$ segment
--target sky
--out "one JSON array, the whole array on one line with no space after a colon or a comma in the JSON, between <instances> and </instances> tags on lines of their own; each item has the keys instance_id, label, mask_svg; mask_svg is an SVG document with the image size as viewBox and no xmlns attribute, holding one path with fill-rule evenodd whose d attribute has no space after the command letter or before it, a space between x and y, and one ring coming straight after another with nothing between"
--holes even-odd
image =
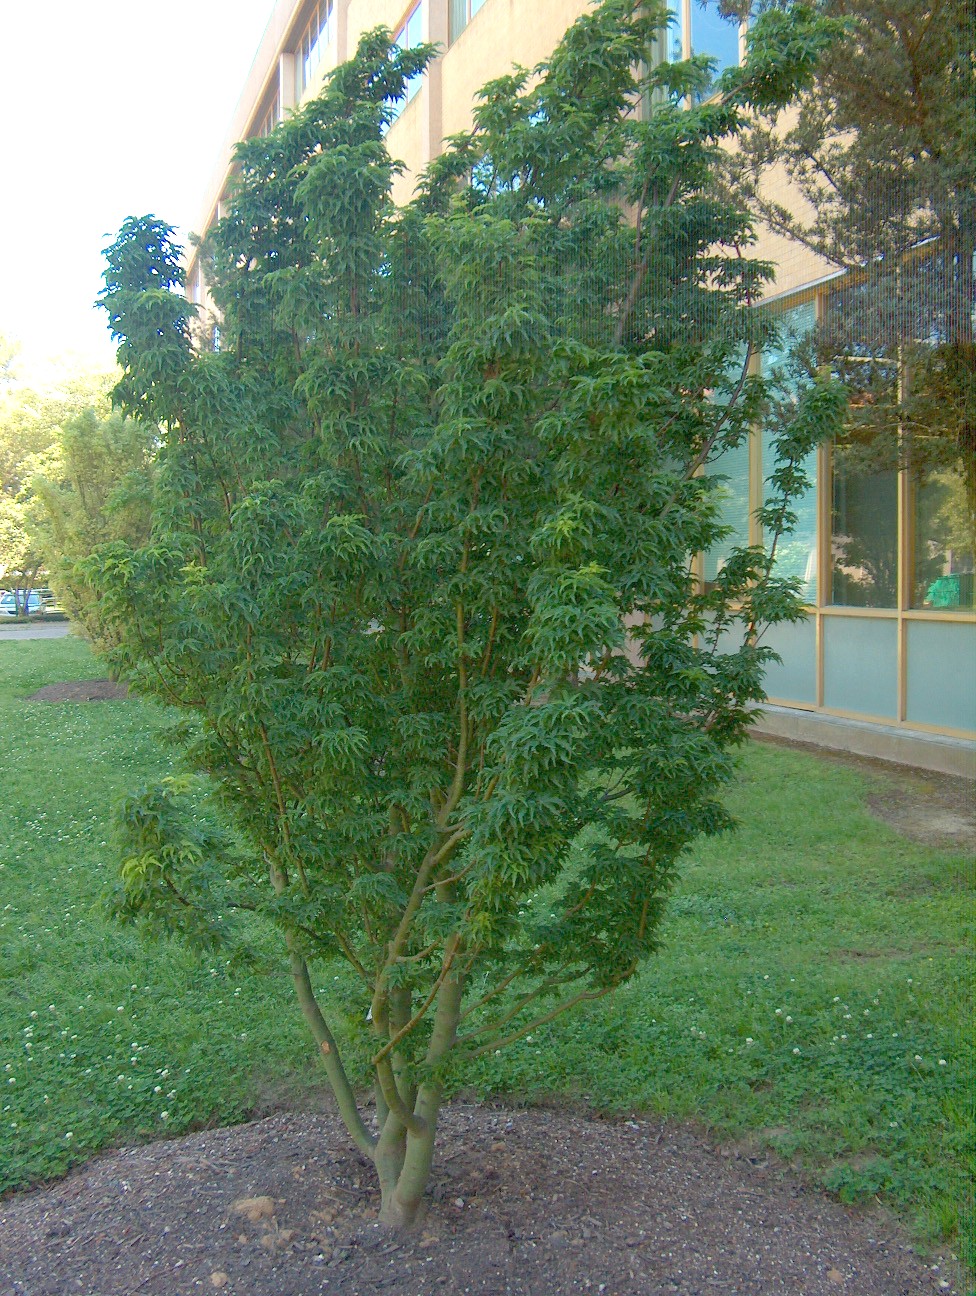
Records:
<instances>
[{"instance_id":1,"label":"sky","mask_svg":"<svg viewBox=\"0 0 976 1296\"><path fill-rule=\"evenodd\" d=\"M273 8L271 0L0 0L0 119L3 123L0 199L0 333L21 343L20 365L27 372L69 352L78 364L108 366L115 356L103 313L91 306L101 287L102 253L127 216L153 213L185 233L201 222L207 189L248 71Z\"/></svg>"}]
</instances>

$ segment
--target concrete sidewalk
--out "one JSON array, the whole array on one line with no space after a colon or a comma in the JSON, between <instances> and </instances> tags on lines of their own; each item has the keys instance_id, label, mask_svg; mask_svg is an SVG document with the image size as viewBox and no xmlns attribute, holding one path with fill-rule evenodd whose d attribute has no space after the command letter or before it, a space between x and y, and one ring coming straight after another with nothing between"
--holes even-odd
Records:
<instances>
[{"instance_id":1,"label":"concrete sidewalk","mask_svg":"<svg viewBox=\"0 0 976 1296\"><path fill-rule=\"evenodd\" d=\"M20 639L40 639L64 637L72 633L72 626L67 620L50 623L39 622L28 624L4 626L0 622L0 644L7 640Z\"/></svg>"}]
</instances>

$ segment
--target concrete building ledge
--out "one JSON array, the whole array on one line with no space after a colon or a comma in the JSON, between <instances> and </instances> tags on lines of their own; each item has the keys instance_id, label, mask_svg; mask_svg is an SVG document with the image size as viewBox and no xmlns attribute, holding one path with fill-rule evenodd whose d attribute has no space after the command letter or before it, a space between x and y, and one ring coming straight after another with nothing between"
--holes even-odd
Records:
<instances>
[{"instance_id":1,"label":"concrete building ledge","mask_svg":"<svg viewBox=\"0 0 976 1296\"><path fill-rule=\"evenodd\" d=\"M764 705L762 714L753 727L756 734L818 745L826 748L976 780L976 742L894 726L888 726L773 705Z\"/></svg>"}]
</instances>

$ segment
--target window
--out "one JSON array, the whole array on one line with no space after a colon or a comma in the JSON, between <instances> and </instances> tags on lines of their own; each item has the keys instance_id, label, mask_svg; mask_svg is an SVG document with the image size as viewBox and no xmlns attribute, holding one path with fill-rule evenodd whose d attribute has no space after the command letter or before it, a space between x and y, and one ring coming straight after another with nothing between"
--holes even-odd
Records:
<instances>
[{"instance_id":1,"label":"window","mask_svg":"<svg viewBox=\"0 0 976 1296\"><path fill-rule=\"evenodd\" d=\"M729 534L703 555L703 577L707 587L714 582L725 566L734 548L747 546L750 541L750 520L753 509L750 500L751 466L751 436L746 436L738 445L724 450L708 465L707 474L718 479L720 483L717 494L718 520L722 526L729 528ZM745 356L744 350L729 366L727 375L728 387L712 393L711 399L718 405L726 405L731 387L737 382Z\"/></svg>"},{"instance_id":2,"label":"window","mask_svg":"<svg viewBox=\"0 0 976 1296\"><path fill-rule=\"evenodd\" d=\"M281 119L280 98L276 92L270 104L259 120L259 124L254 134L258 137L265 137L271 134Z\"/></svg>"},{"instance_id":3,"label":"window","mask_svg":"<svg viewBox=\"0 0 976 1296\"><path fill-rule=\"evenodd\" d=\"M776 548L775 569L777 575L800 579L802 596L807 603L816 604L818 589L817 554L817 452L813 449L801 465L812 486L791 502L791 511L796 515L796 524L792 532L781 537ZM814 303L810 302L782 312L777 319L780 335L776 344L765 349L762 356L762 374L777 383L776 397L780 401L795 399L800 375L794 356L797 349L815 328L816 314ZM762 430L761 447L764 496L768 494L768 482L776 466L774 429L766 427Z\"/></svg>"},{"instance_id":4,"label":"window","mask_svg":"<svg viewBox=\"0 0 976 1296\"><path fill-rule=\"evenodd\" d=\"M669 30L669 46L668 57L674 62L704 53L716 61L712 81L726 68L738 65L740 61L740 40L744 24L736 17L725 18L720 12L716 0L672 0L675 21ZM695 94L696 101L700 101L712 94L712 85Z\"/></svg>"},{"instance_id":5,"label":"window","mask_svg":"<svg viewBox=\"0 0 976 1296\"><path fill-rule=\"evenodd\" d=\"M318 0L312 10L309 20L296 45L296 100L300 101L306 89L312 82L327 47L334 37L334 0Z\"/></svg>"},{"instance_id":6,"label":"window","mask_svg":"<svg viewBox=\"0 0 976 1296\"><path fill-rule=\"evenodd\" d=\"M410 13L402 27L395 36L394 44L404 51L412 49L423 43L424 10L424 0L420 0ZM393 105L393 120L398 116L404 106L411 101L418 91L423 79L423 72L418 72L407 80L404 86L403 98Z\"/></svg>"},{"instance_id":7,"label":"window","mask_svg":"<svg viewBox=\"0 0 976 1296\"><path fill-rule=\"evenodd\" d=\"M449 38L452 43L458 37L467 25L484 4L486 0L451 0L450 11Z\"/></svg>"},{"instance_id":8,"label":"window","mask_svg":"<svg viewBox=\"0 0 976 1296\"><path fill-rule=\"evenodd\" d=\"M204 303L206 295L206 287L202 267L198 262L195 266L189 287L189 300L193 303L199 305Z\"/></svg>"},{"instance_id":9,"label":"window","mask_svg":"<svg viewBox=\"0 0 976 1296\"><path fill-rule=\"evenodd\" d=\"M976 554L976 511L973 507L973 485L968 485L960 466L947 466L930 473L915 484L912 493L913 511L913 573L912 606L918 608L952 610L976 610L976 592L974 588L974 558Z\"/></svg>"},{"instance_id":10,"label":"window","mask_svg":"<svg viewBox=\"0 0 976 1296\"><path fill-rule=\"evenodd\" d=\"M852 439L833 448L831 547L831 603L848 607L897 608L899 554L897 512L898 476L896 469L859 471L857 463L859 444Z\"/></svg>"},{"instance_id":11,"label":"window","mask_svg":"<svg viewBox=\"0 0 976 1296\"><path fill-rule=\"evenodd\" d=\"M730 528L730 534L703 555L703 577L707 586L713 584L726 564L733 548L749 545L750 501L749 495L750 477L750 445L748 438L738 446L726 450L708 467L708 475L722 479L718 497L718 520L722 526Z\"/></svg>"}]
</instances>

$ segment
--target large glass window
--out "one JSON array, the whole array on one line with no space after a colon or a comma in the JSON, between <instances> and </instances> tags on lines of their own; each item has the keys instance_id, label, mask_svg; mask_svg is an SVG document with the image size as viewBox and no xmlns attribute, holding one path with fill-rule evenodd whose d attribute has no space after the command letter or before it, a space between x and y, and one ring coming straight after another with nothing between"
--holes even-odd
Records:
<instances>
[{"instance_id":1,"label":"large glass window","mask_svg":"<svg viewBox=\"0 0 976 1296\"><path fill-rule=\"evenodd\" d=\"M451 0L449 38L453 42L483 5L486 0Z\"/></svg>"},{"instance_id":2,"label":"large glass window","mask_svg":"<svg viewBox=\"0 0 976 1296\"><path fill-rule=\"evenodd\" d=\"M765 347L762 357L762 375L774 383L774 409L770 424L762 428L761 447L764 497L768 496L770 478L776 467L776 437L775 414L778 405L788 417L790 401L795 400L804 368L798 354L813 331L817 319L814 303L808 302L781 313L777 320L779 334L775 343ZM801 595L808 604L816 604L818 595L817 546L817 451L813 449L801 465L811 485L806 492L792 501L791 508L797 519L794 530L778 539L774 569L778 575L801 581Z\"/></svg>"},{"instance_id":3,"label":"large glass window","mask_svg":"<svg viewBox=\"0 0 976 1296\"><path fill-rule=\"evenodd\" d=\"M897 507L898 477L896 470L858 471L856 445L840 444L833 451L831 547L831 603L839 605L857 607L896 608L898 596L898 540Z\"/></svg>"},{"instance_id":4,"label":"large glass window","mask_svg":"<svg viewBox=\"0 0 976 1296\"><path fill-rule=\"evenodd\" d=\"M707 55L714 60L713 82L724 69L738 65L740 58L740 35L742 24L738 17L723 17L715 0L671 0L675 21L670 29L669 56L673 62L696 55ZM706 98L714 90L712 84L696 94L697 101Z\"/></svg>"},{"instance_id":5,"label":"large glass window","mask_svg":"<svg viewBox=\"0 0 976 1296\"><path fill-rule=\"evenodd\" d=\"M296 50L296 99L300 101L306 89L312 82L326 50L334 36L334 0L318 0L311 12L308 22L299 39Z\"/></svg>"},{"instance_id":6,"label":"large glass window","mask_svg":"<svg viewBox=\"0 0 976 1296\"><path fill-rule=\"evenodd\" d=\"M705 553L703 559L703 576L706 584L712 583L724 567L733 548L746 546L749 542L750 500L750 448L748 439L736 447L725 451L708 467L709 476L721 478L718 493L720 523L729 529L729 535Z\"/></svg>"},{"instance_id":7,"label":"large glass window","mask_svg":"<svg viewBox=\"0 0 976 1296\"><path fill-rule=\"evenodd\" d=\"M394 43L402 50L409 50L423 43L424 7L424 0L420 0L410 13L401 29L396 34ZM418 72L405 82L403 98L393 105L393 120L398 116L403 107L412 100L420 88L423 78L423 72Z\"/></svg>"},{"instance_id":8,"label":"large glass window","mask_svg":"<svg viewBox=\"0 0 976 1296\"><path fill-rule=\"evenodd\" d=\"M976 543L976 472L971 483L956 466L930 472L923 480L913 483L913 606L917 608L973 610L976 606L974 591L974 554Z\"/></svg>"}]
</instances>

